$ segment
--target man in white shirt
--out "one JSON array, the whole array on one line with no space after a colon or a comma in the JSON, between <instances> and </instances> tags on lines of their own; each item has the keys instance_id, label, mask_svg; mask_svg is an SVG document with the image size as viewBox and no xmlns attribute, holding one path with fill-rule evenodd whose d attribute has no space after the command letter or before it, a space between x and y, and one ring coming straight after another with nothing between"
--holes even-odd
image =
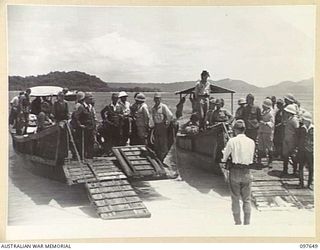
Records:
<instances>
[{"instance_id":1,"label":"man in white shirt","mask_svg":"<svg viewBox=\"0 0 320 250\"><path fill-rule=\"evenodd\" d=\"M162 103L161 100L161 94L159 93L155 93L154 98L155 105L152 107L151 112L151 126L154 127L154 131L155 139L154 143L155 145L155 151L158 157L161 161L163 161L169 150L168 145L168 128L173 118L173 114L167 106L167 105Z\"/></svg>"},{"instance_id":2,"label":"man in white shirt","mask_svg":"<svg viewBox=\"0 0 320 250\"><path fill-rule=\"evenodd\" d=\"M195 97L196 107L200 120L200 127L204 128L204 123L206 115L207 112L209 107L210 87L210 83L207 79L211 76L210 75L208 71L204 70L201 74L201 80L196 82L195 91Z\"/></svg>"},{"instance_id":3,"label":"man in white shirt","mask_svg":"<svg viewBox=\"0 0 320 250\"><path fill-rule=\"evenodd\" d=\"M232 164L230 168L229 181L229 185L231 194L232 204L232 209L234 220L236 225L241 225L241 219L240 198L242 199L243 203L244 221L244 225L250 225L251 205L251 183L252 179L249 167L249 165L253 163L254 154L255 150L255 144L253 140L248 137L244 134L245 130L245 125L244 121L240 119L236 121L233 128L236 136L230 139L227 143L225 148L223 152L223 157L222 162L226 162L231 155Z\"/></svg>"}]
</instances>

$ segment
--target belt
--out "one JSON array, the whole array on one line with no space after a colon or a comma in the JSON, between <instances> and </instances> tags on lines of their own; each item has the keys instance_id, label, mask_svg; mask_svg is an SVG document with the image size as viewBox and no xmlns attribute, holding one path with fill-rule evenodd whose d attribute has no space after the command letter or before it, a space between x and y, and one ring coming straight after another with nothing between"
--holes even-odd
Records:
<instances>
[{"instance_id":1,"label":"belt","mask_svg":"<svg viewBox=\"0 0 320 250\"><path fill-rule=\"evenodd\" d=\"M250 165L244 164L240 164L232 163L232 168L243 169L250 169Z\"/></svg>"}]
</instances>

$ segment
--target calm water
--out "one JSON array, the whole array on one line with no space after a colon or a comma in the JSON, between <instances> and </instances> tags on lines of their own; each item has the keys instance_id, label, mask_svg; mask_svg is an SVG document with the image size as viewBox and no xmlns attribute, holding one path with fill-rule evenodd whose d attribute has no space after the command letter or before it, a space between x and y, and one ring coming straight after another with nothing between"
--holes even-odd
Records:
<instances>
[{"instance_id":1,"label":"calm water","mask_svg":"<svg viewBox=\"0 0 320 250\"><path fill-rule=\"evenodd\" d=\"M100 118L99 114L106 104L110 103L111 99L111 92L95 92L94 95L96 102L96 110L98 114L98 118ZM299 94L295 94L295 97L301 102L301 106L310 112L313 112L313 94L307 93L301 93ZM162 95L163 102L167 104L174 114L176 110L176 105L179 101L179 96L173 93L165 92ZM231 99L230 94L215 94L211 96L225 99L225 108L231 111ZM237 100L242 97L245 98L248 93L234 93L233 110L233 114L237 108ZM253 93L255 97L255 104L260 106L266 96L267 95L259 93L257 94ZM190 114L192 109L191 107L191 103L188 99L184 106L184 111L183 109L185 115ZM146 101L147 105L151 108L153 104L153 93L149 92L151 93L146 93L147 100ZM9 91L9 101L14 96L18 94L18 91ZM128 93L129 96L127 100L131 103L135 102L134 101L133 97L134 93ZM280 93L275 97L279 98L283 98L284 93ZM68 109L72 110L73 105L71 101Z\"/></svg>"}]
</instances>

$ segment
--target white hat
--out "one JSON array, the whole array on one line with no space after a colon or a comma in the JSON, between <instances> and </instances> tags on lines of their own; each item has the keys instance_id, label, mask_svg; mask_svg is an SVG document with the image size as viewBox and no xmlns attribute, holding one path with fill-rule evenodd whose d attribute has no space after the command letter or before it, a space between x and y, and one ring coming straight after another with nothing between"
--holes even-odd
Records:
<instances>
[{"instance_id":1,"label":"white hat","mask_svg":"<svg viewBox=\"0 0 320 250\"><path fill-rule=\"evenodd\" d=\"M296 105L292 104L290 104L288 105L283 109L287 112L295 115L297 114L297 109Z\"/></svg>"},{"instance_id":2,"label":"white hat","mask_svg":"<svg viewBox=\"0 0 320 250\"><path fill-rule=\"evenodd\" d=\"M120 91L118 96L119 98L124 97L128 97L128 94L124 91Z\"/></svg>"}]
</instances>

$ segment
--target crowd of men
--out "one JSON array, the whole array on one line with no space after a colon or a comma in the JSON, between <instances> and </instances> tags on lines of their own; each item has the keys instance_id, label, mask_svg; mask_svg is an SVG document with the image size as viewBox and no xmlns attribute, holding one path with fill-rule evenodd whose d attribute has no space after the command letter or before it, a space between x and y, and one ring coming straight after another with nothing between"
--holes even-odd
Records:
<instances>
[{"instance_id":1,"label":"crowd of men","mask_svg":"<svg viewBox=\"0 0 320 250\"><path fill-rule=\"evenodd\" d=\"M201 74L201 80L195 85L195 95L191 99L193 110L190 120L183 128L184 133L195 134L202 130L207 129L222 123L227 127L238 120L243 120L245 124L245 135L250 138L256 143L257 155L256 159L258 164L261 164L261 160L264 156L268 158L268 166L271 167L272 160L276 158L283 160L283 175L288 175L288 163L291 162L293 166L292 175L299 175L301 188L304 186L303 179L303 169L306 164L309 170L308 188L313 183L313 129L311 113L300 107L299 101L291 94L286 94L283 99L278 99L274 96L265 98L261 108L254 103L254 96L250 93L245 98L241 98L237 101L239 106L234 117L224 108L224 100L210 97L210 84L208 80L210 73L204 70Z\"/></svg>"},{"instance_id":2,"label":"crowd of men","mask_svg":"<svg viewBox=\"0 0 320 250\"><path fill-rule=\"evenodd\" d=\"M77 153L82 158L93 159L95 142L99 142L103 147L105 153L110 154L113 146L138 145L147 145L151 135L155 153L161 161L164 159L169 149L169 142L170 138L169 127L172 126L173 118L172 113L166 104L162 103L162 98L160 93L154 93L154 106L149 109L146 103L146 96L142 93L137 93L133 96L135 101L132 105L127 101L128 95L126 92L113 93L111 97L111 102L102 109L100 113L103 122L99 124L94 106L95 101L91 92L86 92L78 91L76 94L76 100L73 111L70 118L68 104L64 99L67 89L58 93L56 101L52 102L52 97L36 97L31 103L30 98L30 88L12 99L11 103L10 120L10 124L16 129L16 133L20 135L27 133L29 114L37 115L37 132L41 131L56 123L69 120L68 126L70 126L74 143L70 148L74 158L77 158Z\"/></svg>"}]
</instances>

